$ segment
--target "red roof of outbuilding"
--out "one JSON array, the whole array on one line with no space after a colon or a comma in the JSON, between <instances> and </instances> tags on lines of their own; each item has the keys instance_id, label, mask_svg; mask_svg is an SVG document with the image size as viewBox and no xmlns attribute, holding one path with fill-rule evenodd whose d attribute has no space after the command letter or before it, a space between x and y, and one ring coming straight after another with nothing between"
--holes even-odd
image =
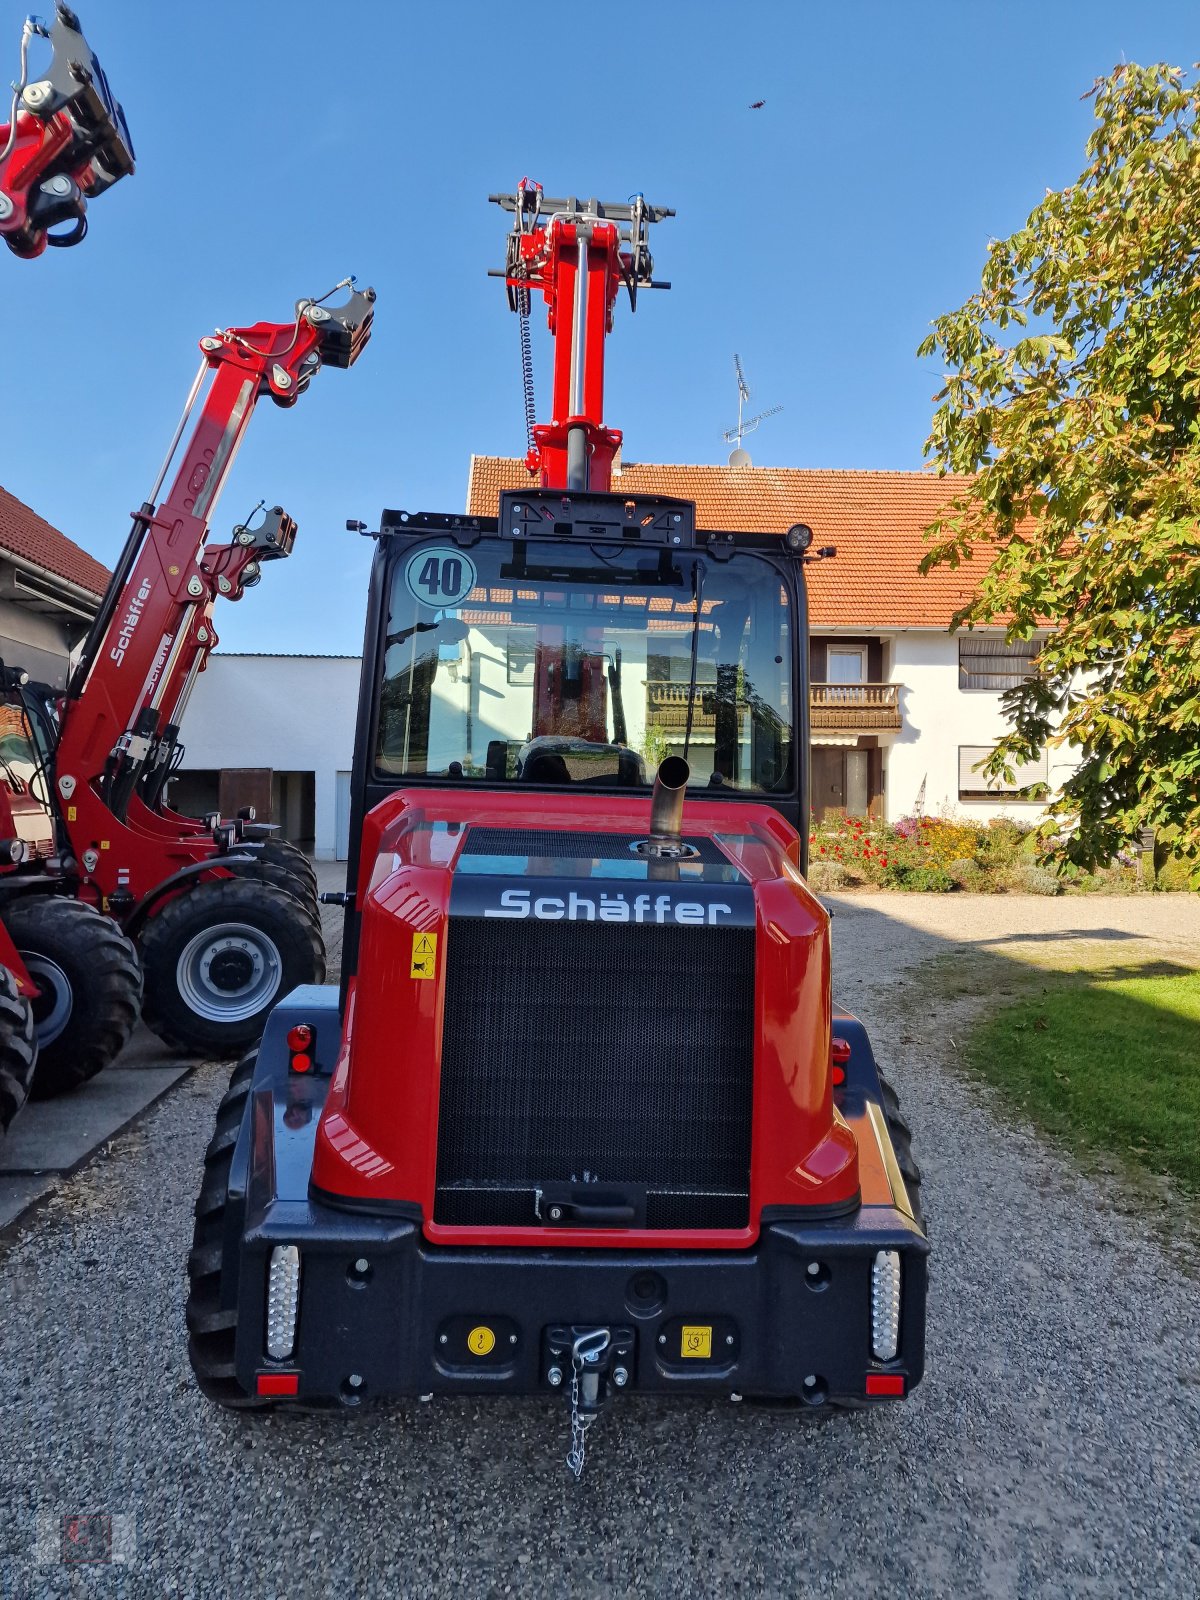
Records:
<instances>
[{"instance_id":1,"label":"red roof of outbuilding","mask_svg":"<svg viewBox=\"0 0 1200 1600\"><path fill-rule=\"evenodd\" d=\"M104 566L5 489L0 488L0 551L43 569L98 597L104 593L110 574Z\"/></svg>"},{"instance_id":2,"label":"red roof of outbuilding","mask_svg":"<svg viewBox=\"0 0 1200 1600\"><path fill-rule=\"evenodd\" d=\"M815 545L835 544L837 558L807 567L811 620L815 627L947 628L954 613L971 597L986 568L982 562L967 563L955 570L943 566L922 577L918 565L929 547L923 532L950 498L970 480L916 472L832 470L625 463L613 482L614 490L661 494L695 501L700 527L784 533L796 521L812 526ZM501 489L530 487L531 480L522 460L476 455L472 458L467 511L479 515L495 515Z\"/></svg>"}]
</instances>

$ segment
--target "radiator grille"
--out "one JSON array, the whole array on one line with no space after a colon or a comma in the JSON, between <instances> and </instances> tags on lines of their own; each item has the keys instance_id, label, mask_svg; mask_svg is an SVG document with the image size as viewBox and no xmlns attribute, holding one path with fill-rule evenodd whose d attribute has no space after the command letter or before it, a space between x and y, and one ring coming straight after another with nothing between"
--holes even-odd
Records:
<instances>
[{"instance_id":1,"label":"radiator grille","mask_svg":"<svg viewBox=\"0 0 1200 1600\"><path fill-rule=\"evenodd\" d=\"M536 1223L535 1191L544 1184L595 1182L641 1194L646 1227L741 1227L747 1222L751 1127L754 1003L754 928L584 922L509 922L457 916L448 927L435 1220L457 1225L515 1225Z\"/></svg>"}]
</instances>

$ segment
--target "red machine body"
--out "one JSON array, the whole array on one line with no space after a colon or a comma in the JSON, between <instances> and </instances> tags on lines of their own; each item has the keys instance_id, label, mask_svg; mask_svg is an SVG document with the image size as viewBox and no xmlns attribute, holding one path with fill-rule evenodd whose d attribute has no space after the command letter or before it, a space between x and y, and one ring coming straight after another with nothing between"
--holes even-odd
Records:
<instances>
[{"instance_id":1,"label":"red machine body","mask_svg":"<svg viewBox=\"0 0 1200 1600\"><path fill-rule=\"evenodd\" d=\"M30 17L22 33L20 79L14 87L13 109L9 122L0 125L0 236L15 255L29 260L42 255L48 246L64 247L80 243L87 231L86 204L134 171L134 153L123 109L113 96L102 68L81 33L76 14L61 3L49 30ZM37 36L49 39L54 52L45 74L30 79L28 61L30 42ZM66 221L72 224L64 233L50 231Z\"/></svg>"},{"instance_id":2,"label":"red machine body","mask_svg":"<svg viewBox=\"0 0 1200 1600\"><path fill-rule=\"evenodd\" d=\"M363 833L358 894L362 918L356 977L348 991L346 1036L318 1134L313 1170L315 1188L370 1208L405 1201L421 1204L427 1238L441 1244L531 1245L545 1242L545 1228L450 1228L433 1223L438 1113L438 1072L447 1002L443 961L433 982L411 980L412 951L423 935L433 934L435 951L450 936L450 889L457 859L472 828L612 831L620 836L645 830L646 800L517 794L466 795L448 790L401 791L370 813ZM735 822L728 806L694 801L687 806L687 833L712 837L752 884L756 912L755 1043L750 1222L745 1228L700 1230L556 1229L555 1241L567 1246L621 1248L637 1243L669 1247L739 1249L756 1239L763 1207L807 1205L839 1207L860 1193L858 1146L848 1126L833 1116L830 1074L830 976L827 914L807 889L797 867L798 837L769 806L739 805ZM373 1068L393 1056L401 1039L406 1057L423 1068L397 1077ZM654 918L656 887L649 881L632 914Z\"/></svg>"},{"instance_id":3,"label":"red machine body","mask_svg":"<svg viewBox=\"0 0 1200 1600\"><path fill-rule=\"evenodd\" d=\"M489 197L516 217L504 273L512 307L527 317L530 293L540 292L546 304L548 327L554 339L552 422L532 425L527 465L543 487L610 490L612 462L622 442L621 431L604 427L605 341L612 328L618 290L626 287L634 309L638 288L670 288L668 283L655 281L647 240L648 224L675 214L668 208L648 207L639 194L623 207L591 200L581 207L577 199L547 200L540 186L524 180L515 195Z\"/></svg>"}]
</instances>

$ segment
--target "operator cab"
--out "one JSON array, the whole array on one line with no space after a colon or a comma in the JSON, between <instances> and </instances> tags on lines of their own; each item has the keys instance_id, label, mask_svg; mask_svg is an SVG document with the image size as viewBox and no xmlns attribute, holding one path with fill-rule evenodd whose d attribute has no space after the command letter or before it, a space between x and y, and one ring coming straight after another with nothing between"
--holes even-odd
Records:
<instances>
[{"instance_id":1,"label":"operator cab","mask_svg":"<svg viewBox=\"0 0 1200 1600\"><path fill-rule=\"evenodd\" d=\"M532 491L504 496L498 519L385 514L373 573L355 789L364 813L397 787L462 785L576 792L649 792L659 763L670 754L687 758L693 794L770 803L799 829L803 813L807 738L806 613L802 563L808 537L696 531L690 502Z\"/></svg>"}]
</instances>

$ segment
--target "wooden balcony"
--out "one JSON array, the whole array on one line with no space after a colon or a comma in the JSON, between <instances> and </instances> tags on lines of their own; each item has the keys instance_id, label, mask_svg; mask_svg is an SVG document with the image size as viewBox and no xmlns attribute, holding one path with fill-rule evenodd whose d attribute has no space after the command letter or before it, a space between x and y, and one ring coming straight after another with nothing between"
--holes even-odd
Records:
<instances>
[{"instance_id":1,"label":"wooden balcony","mask_svg":"<svg viewBox=\"0 0 1200 1600\"><path fill-rule=\"evenodd\" d=\"M888 683L811 683L810 688L810 723L813 731L838 731L871 732L899 731L902 725L899 703L901 685Z\"/></svg>"}]
</instances>

